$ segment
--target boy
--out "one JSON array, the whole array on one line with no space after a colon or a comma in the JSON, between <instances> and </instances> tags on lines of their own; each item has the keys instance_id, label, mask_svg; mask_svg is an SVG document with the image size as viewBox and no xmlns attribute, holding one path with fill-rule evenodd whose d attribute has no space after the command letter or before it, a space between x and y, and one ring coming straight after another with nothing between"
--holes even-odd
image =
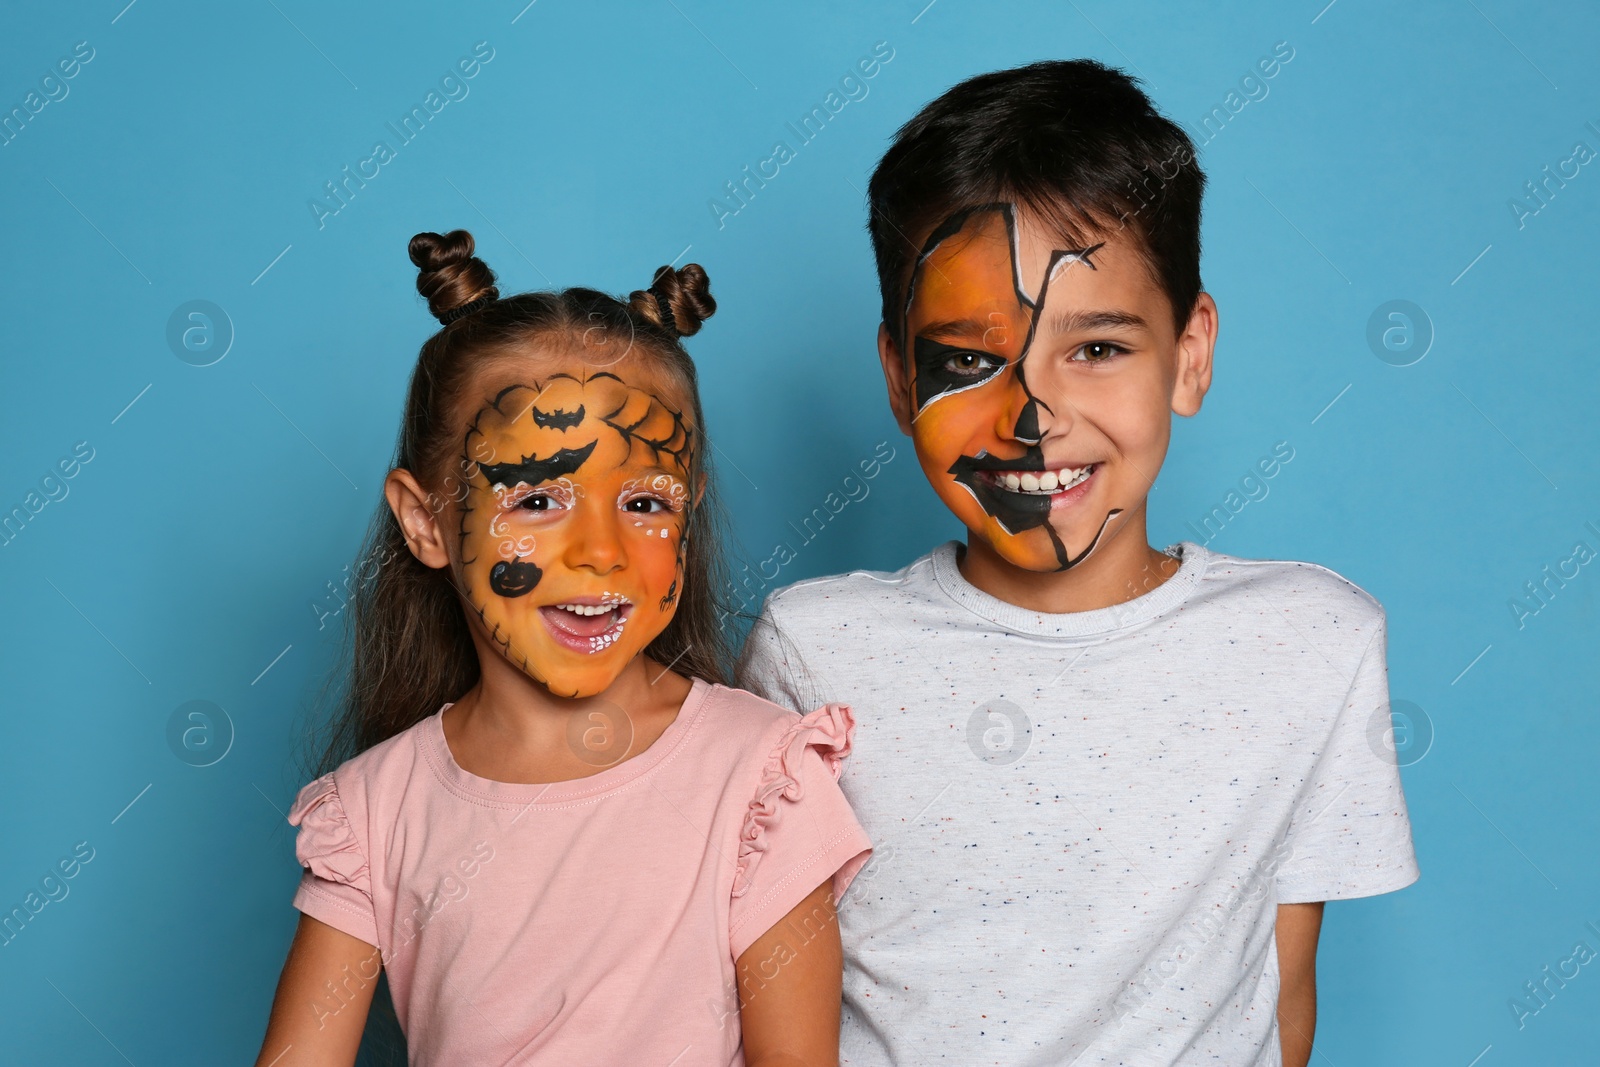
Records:
<instances>
[{"instance_id":1,"label":"boy","mask_svg":"<svg viewBox=\"0 0 1600 1067\"><path fill-rule=\"evenodd\" d=\"M1188 542L1160 552L1146 542L1146 496L1167 452L1172 414L1196 414L1210 383L1218 311L1199 280L1201 174L1190 140L1125 75L1090 61L1042 63L976 77L947 91L901 130L870 181L871 229L884 303L878 348L892 408L932 486L968 532L892 575L859 572L795 585L770 597L741 659L739 684L803 712L831 699L853 705L859 724L841 784L878 852L840 912L845 961L843 1064L1307 1064L1315 1018L1315 952L1324 901L1396 891L1418 877L1394 754L1381 743L1388 705L1383 608L1351 582L1312 564L1234 559Z\"/></svg>"}]
</instances>

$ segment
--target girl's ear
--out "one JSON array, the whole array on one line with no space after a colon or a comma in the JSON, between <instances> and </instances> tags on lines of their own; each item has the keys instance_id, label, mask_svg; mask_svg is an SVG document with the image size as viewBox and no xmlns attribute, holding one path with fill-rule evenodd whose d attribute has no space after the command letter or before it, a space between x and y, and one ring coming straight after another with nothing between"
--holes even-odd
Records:
<instances>
[{"instance_id":1,"label":"girl's ear","mask_svg":"<svg viewBox=\"0 0 1600 1067\"><path fill-rule=\"evenodd\" d=\"M436 569L445 567L450 563L439 515L429 505L436 497L424 490L410 471L398 468L391 471L384 481L384 497L401 528L411 553L427 566Z\"/></svg>"}]
</instances>

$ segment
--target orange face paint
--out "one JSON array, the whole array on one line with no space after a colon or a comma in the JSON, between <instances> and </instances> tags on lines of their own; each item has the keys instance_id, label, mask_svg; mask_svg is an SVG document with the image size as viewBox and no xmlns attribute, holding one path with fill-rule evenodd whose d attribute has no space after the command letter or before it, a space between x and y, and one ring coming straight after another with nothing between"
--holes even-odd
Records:
<instances>
[{"instance_id":1,"label":"orange face paint","mask_svg":"<svg viewBox=\"0 0 1600 1067\"><path fill-rule=\"evenodd\" d=\"M600 693L665 629L676 611L692 497L690 481L695 434L680 412L611 372L555 375L541 383L512 385L502 390L473 418L463 446L470 473L459 529L460 582L465 597L507 659L559 697L583 697Z\"/></svg>"}]
</instances>

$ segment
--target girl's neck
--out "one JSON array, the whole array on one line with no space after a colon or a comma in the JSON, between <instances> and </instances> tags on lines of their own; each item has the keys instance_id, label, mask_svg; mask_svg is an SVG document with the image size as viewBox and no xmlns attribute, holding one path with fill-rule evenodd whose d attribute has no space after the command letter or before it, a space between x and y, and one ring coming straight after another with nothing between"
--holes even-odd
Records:
<instances>
[{"instance_id":1,"label":"girl's neck","mask_svg":"<svg viewBox=\"0 0 1600 1067\"><path fill-rule=\"evenodd\" d=\"M492 648L479 648L481 680L443 714L443 730L452 755L462 769L485 779L518 784L542 784L588 777L645 751L674 721L691 688L691 681L643 656L635 657L604 692L585 698L559 697L512 665Z\"/></svg>"}]
</instances>

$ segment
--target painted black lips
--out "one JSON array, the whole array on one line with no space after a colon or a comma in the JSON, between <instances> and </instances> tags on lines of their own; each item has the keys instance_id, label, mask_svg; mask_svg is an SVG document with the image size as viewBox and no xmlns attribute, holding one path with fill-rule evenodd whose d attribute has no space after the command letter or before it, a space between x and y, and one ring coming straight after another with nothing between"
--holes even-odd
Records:
<instances>
[{"instance_id":1,"label":"painted black lips","mask_svg":"<svg viewBox=\"0 0 1600 1067\"><path fill-rule=\"evenodd\" d=\"M996 520L1006 532L1012 535L1042 527L1050 537L1060 570L1066 570L1085 559L1095 548L1111 519L1122 513L1123 508L1110 510L1089 545L1076 557L1072 556L1049 521L1052 496L1015 493L998 487L979 474L1000 471L1041 471L1045 469L1041 450L1031 446L1023 457L1014 460L1000 459L982 450L977 457L960 456L947 472L971 492L985 512Z\"/></svg>"},{"instance_id":2,"label":"painted black lips","mask_svg":"<svg viewBox=\"0 0 1600 1067\"><path fill-rule=\"evenodd\" d=\"M981 451L977 457L961 455L947 472L970 491L987 514L995 518L1006 531L1013 535L1048 524L1051 497L1027 495L1005 491L979 475L983 472L1012 471L1043 471L1045 467L1041 449L1031 446L1022 458L1002 459Z\"/></svg>"}]
</instances>

